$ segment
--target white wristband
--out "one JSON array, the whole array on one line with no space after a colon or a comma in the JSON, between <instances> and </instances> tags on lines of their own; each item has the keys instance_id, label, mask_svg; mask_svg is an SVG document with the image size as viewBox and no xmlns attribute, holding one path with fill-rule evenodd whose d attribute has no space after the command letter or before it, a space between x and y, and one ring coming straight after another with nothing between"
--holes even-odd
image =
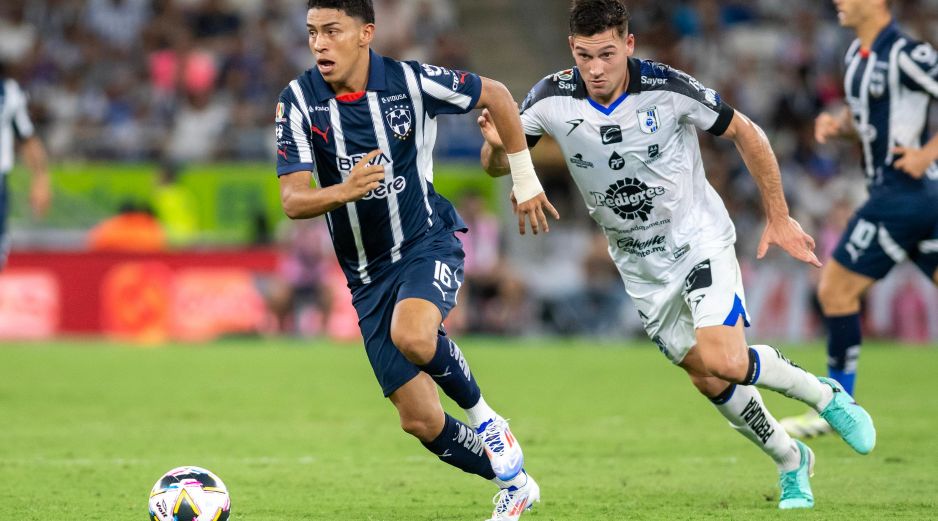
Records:
<instances>
[{"instance_id":1,"label":"white wristband","mask_svg":"<svg viewBox=\"0 0 938 521\"><path fill-rule=\"evenodd\" d=\"M528 201L544 191L536 175L528 148L519 152L507 155L513 182L513 192L518 204Z\"/></svg>"}]
</instances>

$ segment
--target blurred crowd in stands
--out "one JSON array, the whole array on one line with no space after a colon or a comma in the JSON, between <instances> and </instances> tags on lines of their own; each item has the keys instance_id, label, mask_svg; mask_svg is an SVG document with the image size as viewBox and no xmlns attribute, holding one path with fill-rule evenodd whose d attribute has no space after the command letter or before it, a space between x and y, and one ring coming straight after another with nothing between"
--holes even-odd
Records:
<instances>
[{"instance_id":1,"label":"blurred crowd in stands","mask_svg":"<svg viewBox=\"0 0 938 521\"><path fill-rule=\"evenodd\" d=\"M280 88L313 63L305 39L305 0L3 0L0 4L0 63L31 94L33 115L55 163L80 160L150 161L173 165L194 161L272 160L272 107ZM793 213L818 240L819 252L829 256L852 210L866 195L855 144L818 145L813 140L813 120L820 111L842 103L843 55L853 35L838 26L831 2L824 0L632 0L629 4L638 41L636 56L667 63L690 72L764 127L778 156ZM457 203L474 232L464 239L467 251L465 311L453 318L469 330L490 333L524 333L531 323L545 324L544 331L619 334L638 325L623 309L625 298L619 278L586 216L560 156L549 152L536 155L547 190L565 218L554 239L539 246L518 246L511 218L486 210L494 206L471 193ZM473 0L375 0L379 28L373 48L385 55L474 70L489 52L513 42L468 40L460 14L469 14L476 25L485 24L485 12L474 11ZM700 135L709 180L723 196L737 225L739 257L752 260L761 231L761 199L731 143ZM281 287L271 289L273 306L286 324L293 300L315 303L328 316L330 306L315 272L331 253L320 231L303 224L282 234L286 254ZM442 123L437 160L474 160L480 142L471 117ZM938 43L938 0L903 0L895 8L905 28L919 38ZM523 56L546 72L570 66L569 53ZM525 255L542 260L548 254L554 267L534 275L518 268ZM498 77L520 95L538 78ZM566 40L565 19L544 32L558 40ZM511 0L488 0L478 5L501 6L500 13L511 12ZM546 3L568 4L567 0L540 0ZM528 10L541 2L522 1Z\"/></svg>"}]
</instances>

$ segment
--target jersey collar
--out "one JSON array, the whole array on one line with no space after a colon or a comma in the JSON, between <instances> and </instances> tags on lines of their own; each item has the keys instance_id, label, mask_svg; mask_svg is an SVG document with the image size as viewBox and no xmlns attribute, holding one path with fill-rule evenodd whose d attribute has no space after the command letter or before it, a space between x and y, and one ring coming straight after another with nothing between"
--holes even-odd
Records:
<instances>
[{"instance_id":1,"label":"jersey collar","mask_svg":"<svg viewBox=\"0 0 938 521\"><path fill-rule=\"evenodd\" d=\"M871 48L866 51L877 53L879 55L883 55L884 53L888 53L893 41L895 40L895 36L899 33L899 28L894 19L889 24L882 29L875 39L871 47ZM860 52L864 51L861 47Z\"/></svg>"},{"instance_id":2,"label":"jersey collar","mask_svg":"<svg viewBox=\"0 0 938 521\"><path fill-rule=\"evenodd\" d=\"M384 57L369 49L369 78L367 86L367 91L383 91L387 89L387 82ZM310 71L311 78L315 95L319 103L324 103L336 97L336 94L332 88L325 80L317 68L313 67Z\"/></svg>"}]
</instances>

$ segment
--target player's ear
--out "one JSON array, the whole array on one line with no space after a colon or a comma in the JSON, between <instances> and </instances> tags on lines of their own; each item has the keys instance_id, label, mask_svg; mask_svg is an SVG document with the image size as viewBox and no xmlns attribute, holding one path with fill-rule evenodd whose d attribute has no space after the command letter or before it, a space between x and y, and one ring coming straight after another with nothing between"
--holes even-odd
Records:
<instances>
[{"instance_id":1,"label":"player's ear","mask_svg":"<svg viewBox=\"0 0 938 521\"><path fill-rule=\"evenodd\" d=\"M569 35L571 36L568 36L568 41L571 52L575 51L574 50L575 44L575 38L573 35Z\"/></svg>"},{"instance_id":2,"label":"player's ear","mask_svg":"<svg viewBox=\"0 0 938 521\"><path fill-rule=\"evenodd\" d=\"M626 56L632 56L634 52L635 48L635 35L630 32L626 38Z\"/></svg>"},{"instance_id":3,"label":"player's ear","mask_svg":"<svg viewBox=\"0 0 938 521\"><path fill-rule=\"evenodd\" d=\"M359 37L361 47L368 46L372 43L374 37L375 29L375 24L369 23L364 23L361 28Z\"/></svg>"}]
</instances>

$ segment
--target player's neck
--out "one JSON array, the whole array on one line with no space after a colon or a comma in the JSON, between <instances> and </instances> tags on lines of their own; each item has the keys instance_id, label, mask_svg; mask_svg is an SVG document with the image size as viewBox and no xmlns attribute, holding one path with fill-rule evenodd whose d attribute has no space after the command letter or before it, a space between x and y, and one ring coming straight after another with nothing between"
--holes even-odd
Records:
<instances>
[{"instance_id":1,"label":"player's neck","mask_svg":"<svg viewBox=\"0 0 938 521\"><path fill-rule=\"evenodd\" d=\"M366 48L363 57L359 59L349 76L344 80L329 83L336 95L340 96L346 94L351 94L363 92L367 89L370 69L370 54Z\"/></svg>"},{"instance_id":2,"label":"player's neck","mask_svg":"<svg viewBox=\"0 0 938 521\"><path fill-rule=\"evenodd\" d=\"M607 107L623 96L626 91L629 84L629 74L627 71L625 77L620 86L610 93L610 95L602 98L590 94L590 98L594 101L606 107Z\"/></svg>"},{"instance_id":3,"label":"player's neck","mask_svg":"<svg viewBox=\"0 0 938 521\"><path fill-rule=\"evenodd\" d=\"M892 21L891 13L887 12L881 15L872 17L861 24L856 28L857 35L860 41L861 48L867 50L871 49L877 37Z\"/></svg>"}]
</instances>

